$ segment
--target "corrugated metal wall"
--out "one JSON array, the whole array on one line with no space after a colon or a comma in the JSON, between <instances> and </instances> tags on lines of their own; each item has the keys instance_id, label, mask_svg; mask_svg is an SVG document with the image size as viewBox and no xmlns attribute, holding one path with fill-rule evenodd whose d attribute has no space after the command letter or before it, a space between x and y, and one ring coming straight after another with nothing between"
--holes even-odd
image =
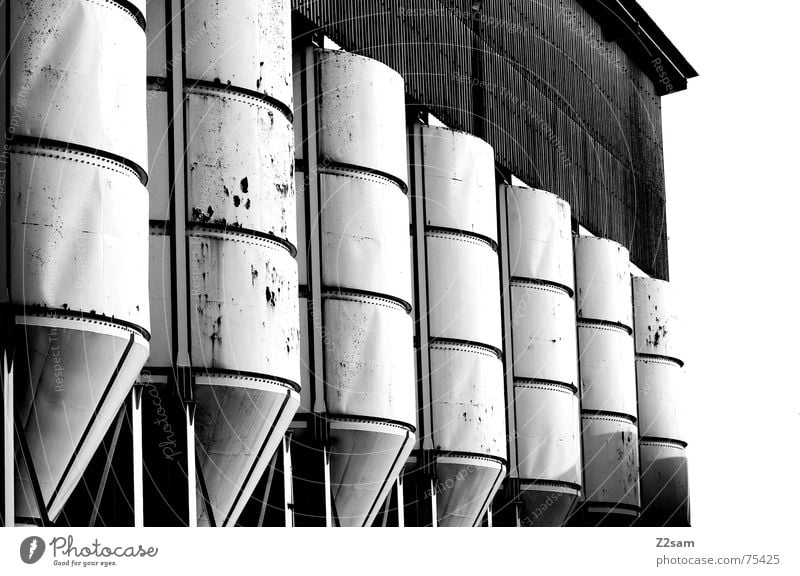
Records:
<instances>
[{"instance_id":1,"label":"corrugated metal wall","mask_svg":"<svg viewBox=\"0 0 800 576\"><path fill-rule=\"evenodd\" d=\"M322 28L323 32L347 49L382 61L404 75L408 95L451 127L480 135L494 147L497 162L532 186L549 190L569 201L578 220L597 235L616 240L630 249L632 261L653 277L668 278L660 98L652 81L618 45L604 41L600 25L574 0L484 0L479 14L472 12L473 0L292 0L293 8Z\"/></svg>"}]
</instances>

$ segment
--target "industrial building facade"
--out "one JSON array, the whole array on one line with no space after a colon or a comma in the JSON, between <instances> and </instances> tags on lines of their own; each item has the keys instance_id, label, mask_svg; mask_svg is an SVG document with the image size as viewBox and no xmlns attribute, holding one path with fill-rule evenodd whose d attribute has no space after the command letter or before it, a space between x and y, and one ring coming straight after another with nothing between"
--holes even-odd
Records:
<instances>
[{"instance_id":1,"label":"industrial building facade","mask_svg":"<svg viewBox=\"0 0 800 576\"><path fill-rule=\"evenodd\" d=\"M690 525L686 445L681 425L683 374L679 313L668 279L660 98L685 87L694 70L634 0L432 0L394 1L58 0L50 3L9 0L0 7L0 30L4 30L1 117L4 130L0 186L2 261L3 525L79 526L443 526Z\"/></svg>"}]
</instances>

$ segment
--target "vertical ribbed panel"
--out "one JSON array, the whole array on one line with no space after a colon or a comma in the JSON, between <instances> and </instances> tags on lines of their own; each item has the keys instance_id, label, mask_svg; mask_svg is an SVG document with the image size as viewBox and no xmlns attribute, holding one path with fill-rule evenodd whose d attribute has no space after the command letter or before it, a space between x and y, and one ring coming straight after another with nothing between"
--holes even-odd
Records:
<instances>
[{"instance_id":1,"label":"vertical ribbed panel","mask_svg":"<svg viewBox=\"0 0 800 576\"><path fill-rule=\"evenodd\" d=\"M420 266L426 267L428 310L419 310L420 322L426 322L431 341L420 343L420 353L430 355L430 405L419 407L430 414L431 429L426 431L435 456L438 525L443 526L473 526L482 517L506 473L505 403L503 372L499 272L493 154L490 145L468 134L426 126L416 126L414 130L415 147L422 152L412 167L416 181L423 187L414 194L424 196L425 252L416 256Z\"/></svg>"},{"instance_id":2,"label":"vertical ribbed panel","mask_svg":"<svg viewBox=\"0 0 800 576\"><path fill-rule=\"evenodd\" d=\"M195 427L200 495L209 501L199 507L200 524L235 525L299 404L300 353L297 287L295 198L293 168L290 13L288 1L233 4L218 0L194 0L183 5L182 53L170 53L163 2L149 2L156 26L149 27L148 91L148 122L151 159L159 176L151 181L151 290L153 333L160 346L147 365L152 374L171 375L178 343L174 341L175 324L187 325L196 414ZM173 123L169 117L167 87L183 69L182 84L185 95L180 121ZM187 267L189 293L176 294L174 266ZM185 226L186 261L177 261L172 246L184 241L169 238ZM171 150L172 132L181 129L185 121L186 150ZM177 316L177 302L188 297L188 317ZM174 206L186 204L186 212L174 214ZM169 162L170 154L178 154L179 162ZM172 188L175 183L185 181L185 187ZM178 204L174 195L184 195Z\"/></svg>"},{"instance_id":3,"label":"vertical ribbed panel","mask_svg":"<svg viewBox=\"0 0 800 576\"><path fill-rule=\"evenodd\" d=\"M316 142L316 150L310 150L319 173L307 176L304 163L298 177L308 184L298 198L301 226L307 236L299 241L311 252L319 241L320 270L312 269L313 257L304 258L307 269L301 272L301 292L312 294L310 299L302 298L305 313L310 310L303 339L305 372L315 354L324 364L305 376L310 382L325 374L321 388L304 397L303 412L317 412L326 422L334 525L346 526L371 526L414 443L414 378L410 256L408 240L409 213L406 192L407 169L404 115L403 80L397 73L376 61L345 52L314 50L312 62L305 62L305 55L296 56L295 94L311 88L303 85L304 66L312 66L316 87L297 108L296 123L299 143ZM316 116L316 127L305 126L310 107ZM298 470L314 470L314 463L295 461ZM320 286L320 302L314 302L313 284ZM308 434L297 439L311 443L321 440ZM318 446L298 458L313 459ZM318 213L310 213L312 204L320 206ZM297 157L308 162L299 146ZM302 522L308 522L310 512L304 511ZM307 196L318 193L313 204ZM322 336L314 343L317 330Z\"/></svg>"},{"instance_id":4,"label":"vertical ribbed panel","mask_svg":"<svg viewBox=\"0 0 800 576\"><path fill-rule=\"evenodd\" d=\"M690 512L685 433L681 425L682 398L684 391L683 352L681 348L682 337L674 290L669 283L656 279L633 277L633 284L639 423L639 440L641 459L642 514L637 524L644 526L689 526Z\"/></svg>"},{"instance_id":5,"label":"vertical ribbed panel","mask_svg":"<svg viewBox=\"0 0 800 576\"><path fill-rule=\"evenodd\" d=\"M10 1L0 8L7 11L12 50L3 72L3 89L10 96L8 125L4 126L8 165L8 199L9 245L10 303L15 306L16 412L29 453L30 470L22 449L16 452L16 511L18 522L28 522L45 514L52 522L77 484L123 402L148 353L149 315L147 292L147 152L144 91L145 35L140 22L116 1L60 0L48 3ZM38 508L37 492L45 509Z\"/></svg>"},{"instance_id":6,"label":"vertical ribbed panel","mask_svg":"<svg viewBox=\"0 0 800 576\"><path fill-rule=\"evenodd\" d=\"M509 473L512 478L519 478L521 494L520 526L561 526L564 522L582 486L580 406L578 394L578 367L574 294L573 245L571 229L571 212L568 204L549 192L521 187L502 186L500 192L507 214L509 272L514 388L514 401L508 410L513 410L516 427L511 445L516 451L517 468Z\"/></svg>"},{"instance_id":7,"label":"vertical ribbed panel","mask_svg":"<svg viewBox=\"0 0 800 576\"><path fill-rule=\"evenodd\" d=\"M627 249L615 242L600 238L581 236L575 239L576 290L578 314L578 335L581 381L580 385L583 428L584 498L580 515L573 520L577 523L602 524L625 523L638 516L640 507L636 390L632 320L631 275Z\"/></svg>"}]
</instances>

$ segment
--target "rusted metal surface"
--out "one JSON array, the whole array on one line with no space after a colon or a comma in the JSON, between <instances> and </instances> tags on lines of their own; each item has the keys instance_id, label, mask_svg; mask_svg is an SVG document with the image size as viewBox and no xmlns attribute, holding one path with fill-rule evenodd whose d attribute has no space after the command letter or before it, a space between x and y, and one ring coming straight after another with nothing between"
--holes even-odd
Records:
<instances>
[{"instance_id":1,"label":"rusted metal surface","mask_svg":"<svg viewBox=\"0 0 800 576\"><path fill-rule=\"evenodd\" d=\"M428 272L429 325L432 338L445 338L476 342L499 349L502 345L500 310L499 267L497 254L490 245L479 239L453 231L430 231L426 233L427 242Z\"/></svg>"},{"instance_id":2,"label":"rusted metal surface","mask_svg":"<svg viewBox=\"0 0 800 576\"><path fill-rule=\"evenodd\" d=\"M204 468L204 479L208 492L219 496L212 500L213 517L218 524L233 523L226 517L238 518L269 463L270 457L282 442L283 430L287 429L299 404L299 396L282 383L256 378L247 379L215 376L198 376L196 383L196 399L198 403L195 434L206 454L206 458L215 464ZM208 521L208 512L201 515L201 521ZM230 415L238 415L234 421Z\"/></svg>"},{"instance_id":3,"label":"rusted metal surface","mask_svg":"<svg viewBox=\"0 0 800 576\"><path fill-rule=\"evenodd\" d=\"M320 179L321 204L323 208L321 231L322 282L328 288L357 289L391 296L410 305L412 283L410 267L408 236L409 215L407 199L394 182L382 177L351 171L321 174Z\"/></svg>"},{"instance_id":4,"label":"rusted metal surface","mask_svg":"<svg viewBox=\"0 0 800 576\"><path fill-rule=\"evenodd\" d=\"M147 49L146 68L148 77L163 78L167 77L167 53L166 4L165 0L146 0L147 14ZM148 124L151 113L148 106ZM148 98L152 98L152 94L148 94Z\"/></svg>"},{"instance_id":5,"label":"rusted metal surface","mask_svg":"<svg viewBox=\"0 0 800 576\"><path fill-rule=\"evenodd\" d=\"M471 527L479 524L501 484L506 472L506 466L501 462L475 456L441 456L436 459L436 481L432 490L436 490L437 525L443 527Z\"/></svg>"},{"instance_id":6,"label":"rusted metal surface","mask_svg":"<svg viewBox=\"0 0 800 576\"><path fill-rule=\"evenodd\" d=\"M20 344L17 373L26 376L18 385L15 399L17 415L25 432L38 482L50 519L55 518L76 485L126 397L133 382L148 354L148 343L140 333L109 322L82 320L66 317L28 315L17 319ZM35 505L33 480L18 454L17 464L16 513L20 519L40 517Z\"/></svg>"},{"instance_id":7,"label":"rusted metal surface","mask_svg":"<svg viewBox=\"0 0 800 576\"><path fill-rule=\"evenodd\" d=\"M512 186L503 186L500 190L505 192L508 218L508 240L510 273L511 277L530 279L558 284L570 290L574 290L573 243L571 229L571 210L569 204L548 191Z\"/></svg>"},{"instance_id":8,"label":"rusted metal surface","mask_svg":"<svg viewBox=\"0 0 800 576\"><path fill-rule=\"evenodd\" d=\"M578 383L576 347L575 312L574 301L565 292L542 285L521 283L511 285L512 306L513 362L514 374L519 378L549 380L577 389Z\"/></svg>"},{"instance_id":9,"label":"rusted metal surface","mask_svg":"<svg viewBox=\"0 0 800 576\"><path fill-rule=\"evenodd\" d=\"M161 227L151 228L149 239L149 288L151 339L151 352L146 364L150 367L167 369L171 367L174 356L174 349L171 337L171 330L174 320L174 313L172 303L172 285L171 276L172 258L170 247L169 237Z\"/></svg>"},{"instance_id":10,"label":"rusted metal surface","mask_svg":"<svg viewBox=\"0 0 800 576\"><path fill-rule=\"evenodd\" d=\"M497 230L494 171L494 155L491 146L484 141L465 133L427 125L423 130L422 158L424 163L423 174L426 203L426 225L470 232L497 241Z\"/></svg>"},{"instance_id":11,"label":"rusted metal surface","mask_svg":"<svg viewBox=\"0 0 800 576\"><path fill-rule=\"evenodd\" d=\"M516 440L519 462L515 476L524 480L568 484L568 493L575 494L582 483L581 473L580 404L576 395L570 390L544 383L516 384L514 401L517 414Z\"/></svg>"},{"instance_id":12,"label":"rusted metal surface","mask_svg":"<svg viewBox=\"0 0 800 576\"><path fill-rule=\"evenodd\" d=\"M10 85L11 109L20 112L12 118L15 135L47 139L86 147L116 155L147 171L147 151L144 90L145 82L145 34L131 14L115 2L103 0L97 2L65 0L56 0L46 5L35 2L11 2L11 38L18 38L11 53Z\"/></svg>"},{"instance_id":13,"label":"rusted metal surface","mask_svg":"<svg viewBox=\"0 0 800 576\"><path fill-rule=\"evenodd\" d=\"M168 100L166 91L149 90L147 94L148 99L147 116L147 123L149 162L149 175L147 187L149 194L149 212L151 221L161 221L165 222L171 219L170 207L171 201L170 196L171 184L169 166L170 159L169 138L163 127L168 125ZM152 48L147 54L152 53Z\"/></svg>"},{"instance_id":14,"label":"rusted metal surface","mask_svg":"<svg viewBox=\"0 0 800 576\"><path fill-rule=\"evenodd\" d=\"M297 300L299 300L300 333L300 381L301 385L300 398L300 406L298 409L298 415L311 413L313 409L312 396L313 382L310 371L310 345L308 336L309 332L309 302L308 298L302 297Z\"/></svg>"},{"instance_id":15,"label":"rusted metal surface","mask_svg":"<svg viewBox=\"0 0 800 576\"><path fill-rule=\"evenodd\" d=\"M625 419L611 416L583 416L583 434L585 494L584 508L589 514L610 515L619 514L633 517L637 516L640 503L639 482L639 460L638 437L635 424Z\"/></svg>"},{"instance_id":16,"label":"rusted metal surface","mask_svg":"<svg viewBox=\"0 0 800 576\"><path fill-rule=\"evenodd\" d=\"M210 502L198 510L200 524L235 525L300 403L300 331L297 294L295 187L293 156L290 14L287 1L238 5L210 0L187 2L179 19L165 18L163 2L150 2L150 13L159 12L148 32L148 125L155 179L151 180L151 292L154 338L162 347L151 359L148 368L168 374L181 362L181 353L190 358L194 395L198 405L194 425L200 482ZM170 102L164 91L177 82L186 98ZM176 269L185 266L188 275L184 283ZM165 39L178 37L179 45L167 45ZM181 302L189 302L184 316ZM185 151L181 137L185 127Z\"/></svg>"},{"instance_id":17,"label":"rusted metal surface","mask_svg":"<svg viewBox=\"0 0 800 576\"><path fill-rule=\"evenodd\" d=\"M405 192L407 176L403 83L398 74L379 63L350 53L310 49L295 61L295 96L304 99L295 105L296 155L301 164L302 193L298 193L300 244L308 250L300 276L305 331L303 335L304 378L318 382L311 394L304 397L304 412L316 412L327 427L324 434L303 434L309 450L295 459L296 469L315 474L322 462L302 462L319 454L329 455L319 480L330 483L323 492L325 507L317 510L312 521L344 526L372 525L415 442L413 327L410 315L412 291L408 201ZM301 492L307 478L298 478Z\"/></svg>"},{"instance_id":18,"label":"rusted metal surface","mask_svg":"<svg viewBox=\"0 0 800 576\"><path fill-rule=\"evenodd\" d=\"M305 204L305 198L307 193L306 186L306 173L298 169L295 173L296 207L296 224L297 252L296 256L298 269L298 281L300 286L308 286L308 244L307 240L308 232L306 223ZM301 306L301 312L308 309Z\"/></svg>"},{"instance_id":19,"label":"rusted metal surface","mask_svg":"<svg viewBox=\"0 0 800 576\"><path fill-rule=\"evenodd\" d=\"M683 368L676 363L666 359L643 357L638 357L636 361L638 392L639 431L641 438L650 437L675 440L681 442L686 439L682 424L682 416L684 389L685 384Z\"/></svg>"},{"instance_id":20,"label":"rusted metal surface","mask_svg":"<svg viewBox=\"0 0 800 576\"><path fill-rule=\"evenodd\" d=\"M581 378L581 395L583 410L609 411L636 417L636 377L632 342L629 334L615 327L581 324L578 329Z\"/></svg>"},{"instance_id":21,"label":"rusted metal surface","mask_svg":"<svg viewBox=\"0 0 800 576\"><path fill-rule=\"evenodd\" d=\"M636 524L642 526L663 526L686 527L691 523L687 455L684 447L677 444L644 439L640 441L641 463L642 516Z\"/></svg>"},{"instance_id":22,"label":"rusted metal surface","mask_svg":"<svg viewBox=\"0 0 800 576\"><path fill-rule=\"evenodd\" d=\"M417 206L416 218L424 222L424 228L417 227L417 234L424 232L424 244L418 242L417 265L425 268L427 309L418 311L418 321L426 323L430 341L420 343L420 353L429 356L430 405L420 405L430 420L429 438L435 473L432 490L436 490L436 524L443 526L472 526L480 521L506 473L507 464L505 390L501 356L502 336L498 255L496 250L497 222L492 148L468 134L418 125L414 130L415 159L412 168L415 186L414 195L424 197L424 206Z\"/></svg>"},{"instance_id":23,"label":"rusted metal surface","mask_svg":"<svg viewBox=\"0 0 800 576\"><path fill-rule=\"evenodd\" d=\"M636 383L632 326L632 303L631 280L627 250L615 242L595 237L580 236L575 239L576 285L583 434L585 494L580 512L575 518L576 523L607 524L621 523L638 516L640 507Z\"/></svg>"},{"instance_id":24,"label":"rusted metal surface","mask_svg":"<svg viewBox=\"0 0 800 576\"><path fill-rule=\"evenodd\" d=\"M187 198L188 219L191 224L207 224L226 227L234 233L238 228L271 236L294 245L296 238L295 195L293 177L293 137L291 121L285 114L261 100L246 94L222 92L215 88L194 87L190 90L187 100L187 130L191 137L187 142L186 162L188 167Z\"/></svg>"},{"instance_id":25,"label":"rusted metal surface","mask_svg":"<svg viewBox=\"0 0 800 576\"><path fill-rule=\"evenodd\" d=\"M196 365L212 371L216 369L247 372L276 376L299 383L299 335L295 263L286 249L274 242L232 232L218 233L195 229L189 237L190 266L193 271L193 290L190 296L192 331L192 357Z\"/></svg>"},{"instance_id":26,"label":"rusted metal surface","mask_svg":"<svg viewBox=\"0 0 800 576\"><path fill-rule=\"evenodd\" d=\"M579 490L569 488L562 485L550 485L542 483L521 486L519 497L520 503L520 511L518 521L518 527L557 527L563 525L565 517L567 518L580 494Z\"/></svg>"},{"instance_id":27,"label":"rusted metal surface","mask_svg":"<svg viewBox=\"0 0 800 576\"><path fill-rule=\"evenodd\" d=\"M514 383L509 411L513 410L515 426L509 447L516 452L516 468L510 471L510 477L519 478L518 521L520 526L560 526L565 520L582 486L580 412L574 291L573 252L570 208L564 201L545 191L513 186L500 186L501 201L506 205L509 265L507 274L511 297L510 316Z\"/></svg>"},{"instance_id":28,"label":"rusted metal surface","mask_svg":"<svg viewBox=\"0 0 800 576\"><path fill-rule=\"evenodd\" d=\"M319 68L318 106L319 112L319 158L322 163L336 163L366 168L384 173L406 184L407 176L403 79L397 72L378 62L355 54L335 51L321 50L315 54Z\"/></svg>"},{"instance_id":29,"label":"rusted metal surface","mask_svg":"<svg viewBox=\"0 0 800 576\"><path fill-rule=\"evenodd\" d=\"M56 2L50 4L14 2L9 5L9 36L15 39L1 80L9 95L11 115L3 127L8 151L9 286L11 303L17 310L13 335L17 361L15 408L25 448L18 455L16 466L15 512L20 522L50 522L62 510L121 406L148 354L149 304L147 293L147 194L143 185L148 173L144 91L145 35L135 15L113 2Z\"/></svg>"},{"instance_id":30,"label":"rusted metal surface","mask_svg":"<svg viewBox=\"0 0 800 576\"><path fill-rule=\"evenodd\" d=\"M683 340L677 302L677 296L671 284L667 282L650 278L634 277L632 282L633 288L635 323L635 345L637 353L654 355L681 360L684 355L682 347Z\"/></svg>"},{"instance_id":31,"label":"rusted metal surface","mask_svg":"<svg viewBox=\"0 0 800 576\"><path fill-rule=\"evenodd\" d=\"M504 390L499 384L502 380L502 364L496 355L483 348L456 343L434 343L430 343L432 401L432 413L434 445L444 450L494 456L501 458L506 458L505 423L505 401Z\"/></svg>"},{"instance_id":32,"label":"rusted metal surface","mask_svg":"<svg viewBox=\"0 0 800 576\"><path fill-rule=\"evenodd\" d=\"M270 2L249 2L233 4L224 0L193 0L185 3L183 15L185 29L186 69L187 78L254 92L274 99L291 109L292 104L291 53L291 23L289 3L281 0Z\"/></svg>"},{"instance_id":33,"label":"rusted metal surface","mask_svg":"<svg viewBox=\"0 0 800 576\"><path fill-rule=\"evenodd\" d=\"M594 320L617 323L632 330L632 310L631 277L627 250L616 242L602 238L584 236L580 236L575 239L576 294L579 319Z\"/></svg>"},{"instance_id":34,"label":"rusted metal surface","mask_svg":"<svg viewBox=\"0 0 800 576\"><path fill-rule=\"evenodd\" d=\"M10 266L12 298L15 303L28 306L94 314L125 321L144 327L148 325L149 308L146 288L148 267L145 248L147 241L147 194L138 177L119 163L56 148L21 145L13 147L10 162L11 262Z\"/></svg>"},{"instance_id":35,"label":"rusted metal surface","mask_svg":"<svg viewBox=\"0 0 800 576\"><path fill-rule=\"evenodd\" d=\"M328 413L338 415L363 416L403 422L414 412L413 379L413 354L411 332L411 320L406 311L393 303L375 298L352 295L324 299L324 315L329 336L329 349L326 355L326 400Z\"/></svg>"},{"instance_id":36,"label":"rusted metal surface","mask_svg":"<svg viewBox=\"0 0 800 576\"><path fill-rule=\"evenodd\" d=\"M333 441L330 450L330 476L333 504L335 509L336 525L347 527L371 526L388 495L394 481L398 476L413 447L413 434L407 427L384 422L340 420L334 416L330 420L330 433Z\"/></svg>"},{"instance_id":37,"label":"rusted metal surface","mask_svg":"<svg viewBox=\"0 0 800 576\"><path fill-rule=\"evenodd\" d=\"M682 400L685 393L681 324L678 311L677 296L669 283L660 280L638 277L633 279L636 362L638 394L640 449L642 461L641 475L642 515L638 523L644 526L686 526L690 525L688 479L686 460L686 436L681 424L681 417L684 405Z\"/></svg>"}]
</instances>

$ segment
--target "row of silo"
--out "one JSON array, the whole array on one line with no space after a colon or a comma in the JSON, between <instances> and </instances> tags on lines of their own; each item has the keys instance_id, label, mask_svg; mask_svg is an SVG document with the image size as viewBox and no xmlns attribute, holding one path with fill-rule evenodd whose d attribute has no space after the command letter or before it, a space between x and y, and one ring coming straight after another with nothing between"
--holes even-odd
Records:
<instances>
[{"instance_id":1,"label":"row of silo","mask_svg":"<svg viewBox=\"0 0 800 576\"><path fill-rule=\"evenodd\" d=\"M470 134L418 124L406 126L403 78L381 63L356 55L291 44L289 1L232 4L218 0L128 2L63 0L51 11L23 2L10 2L9 28L24 41L12 53L7 89L15 116L6 121L10 135L7 274L15 362L3 370L4 396L13 373L17 426L25 434L16 449L17 521L48 521L60 512L132 387L136 524L236 525L248 503L268 496L274 470L269 464L281 443L285 524L368 526L393 502L400 525L479 526L498 504L512 508L516 526L628 522L640 513L652 523L688 522L683 435L675 423L680 368L666 287L637 280L635 324L627 252L613 241L573 236L569 205L545 191L497 185L492 147Z\"/></svg>"}]
</instances>

